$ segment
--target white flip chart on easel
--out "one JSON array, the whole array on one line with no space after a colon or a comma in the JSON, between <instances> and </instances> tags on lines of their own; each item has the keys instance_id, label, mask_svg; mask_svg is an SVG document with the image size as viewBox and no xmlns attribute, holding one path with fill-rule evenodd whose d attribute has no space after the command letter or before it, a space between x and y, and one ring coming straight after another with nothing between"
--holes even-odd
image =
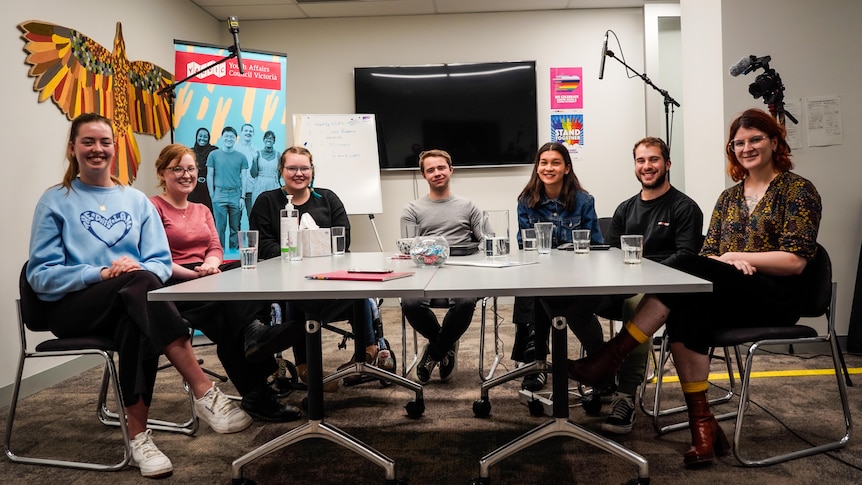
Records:
<instances>
[{"instance_id":1,"label":"white flip chart on easel","mask_svg":"<svg viewBox=\"0 0 862 485\"><path fill-rule=\"evenodd\" d=\"M378 158L375 117L371 114L294 114L293 119L295 144L305 147L311 152L315 169L315 177L314 186L333 190L343 202L348 214L378 214L383 212L382 195Z\"/></svg>"}]
</instances>

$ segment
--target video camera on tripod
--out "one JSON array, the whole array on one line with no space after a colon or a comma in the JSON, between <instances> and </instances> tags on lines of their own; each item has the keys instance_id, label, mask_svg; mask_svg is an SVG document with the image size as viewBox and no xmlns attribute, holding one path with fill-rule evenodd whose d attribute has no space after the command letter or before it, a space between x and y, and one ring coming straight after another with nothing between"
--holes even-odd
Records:
<instances>
[{"instance_id":1,"label":"video camera on tripod","mask_svg":"<svg viewBox=\"0 0 862 485\"><path fill-rule=\"evenodd\" d=\"M740 59L729 71L730 75L735 77L741 74L745 75L757 69L763 68L764 72L758 75L748 88L749 93L755 98L763 98L764 103L768 105L773 116L777 116L783 125L783 116L789 117L794 124L799 123L792 115L784 110L784 93L785 87L779 75L774 69L769 67L771 56L758 57L751 55Z\"/></svg>"}]
</instances>

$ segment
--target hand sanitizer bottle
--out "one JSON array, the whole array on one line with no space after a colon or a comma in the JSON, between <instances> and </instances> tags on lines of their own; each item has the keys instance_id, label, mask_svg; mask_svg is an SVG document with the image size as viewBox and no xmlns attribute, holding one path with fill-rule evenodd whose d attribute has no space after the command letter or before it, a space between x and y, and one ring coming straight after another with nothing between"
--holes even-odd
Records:
<instances>
[{"instance_id":1,"label":"hand sanitizer bottle","mask_svg":"<svg viewBox=\"0 0 862 485\"><path fill-rule=\"evenodd\" d=\"M292 195L287 195L287 203L284 209L280 210L280 229L281 251L283 258L291 260L302 260L302 255L299 248L299 212L294 207L292 203Z\"/></svg>"}]
</instances>

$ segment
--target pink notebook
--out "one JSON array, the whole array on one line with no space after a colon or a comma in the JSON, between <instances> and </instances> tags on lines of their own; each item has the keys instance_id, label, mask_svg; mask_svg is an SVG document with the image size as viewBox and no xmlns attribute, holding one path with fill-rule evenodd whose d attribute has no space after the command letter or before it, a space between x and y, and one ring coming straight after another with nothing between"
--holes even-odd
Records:
<instances>
[{"instance_id":1,"label":"pink notebook","mask_svg":"<svg viewBox=\"0 0 862 485\"><path fill-rule=\"evenodd\" d=\"M412 276L415 272L356 272L344 270L308 275L305 277L313 280L338 280L361 281L376 281L380 282L385 281Z\"/></svg>"}]
</instances>

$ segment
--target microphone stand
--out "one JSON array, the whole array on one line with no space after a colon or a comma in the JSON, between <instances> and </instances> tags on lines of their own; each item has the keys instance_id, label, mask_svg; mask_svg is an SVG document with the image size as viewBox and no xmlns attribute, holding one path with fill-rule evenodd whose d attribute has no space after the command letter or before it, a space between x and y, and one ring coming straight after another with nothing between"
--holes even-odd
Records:
<instances>
[{"instance_id":1,"label":"microphone stand","mask_svg":"<svg viewBox=\"0 0 862 485\"><path fill-rule=\"evenodd\" d=\"M670 96L666 90L659 88L644 74L639 73L632 68L616 56L611 50L607 50L605 55L619 61L626 69L639 77L649 86L660 93L663 97L664 110L665 114L666 136L666 142L669 149L671 145L671 141L670 114L673 110L673 106L680 107L680 104Z\"/></svg>"},{"instance_id":2,"label":"microphone stand","mask_svg":"<svg viewBox=\"0 0 862 485\"><path fill-rule=\"evenodd\" d=\"M158 93L166 98L169 107L170 121L170 141L174 144L174 103L176 95L175 91L177 87L183 84L201 73L219 65L223 64L229 60L237 57L237 52L235 46L228 47L230 54L216 62L200 69L192 74L161 89Z\"/></svg>"}]
</instances>

